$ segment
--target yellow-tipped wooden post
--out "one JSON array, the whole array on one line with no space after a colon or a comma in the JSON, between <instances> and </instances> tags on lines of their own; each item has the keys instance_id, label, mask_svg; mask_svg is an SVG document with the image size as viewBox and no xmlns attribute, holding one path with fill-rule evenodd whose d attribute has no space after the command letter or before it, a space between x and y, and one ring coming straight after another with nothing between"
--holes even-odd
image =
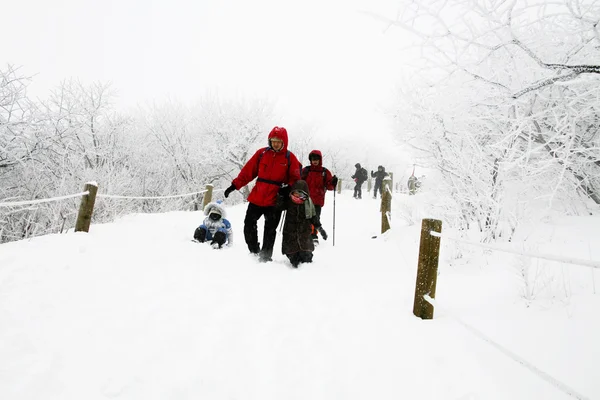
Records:
<instances>
[{"instance_id":1,"label":"yellow-tipped wooden post","mask_svg":"<svg viewBox=\"0 0 600 400\"><path fill-rule=\"evenodd\" d=\"M213 185L209 184L207 184L206 187L206 192L204 193L202 209L203 211L208 203L209 204L212 200Z\"/></svg>"},{"instance_id":2,"label":"yellow-tipped wooden post","mask_svg":"<svg viewBox=\"0 0 600 400\"><path fill-rule=\"evenodd\" d=\"M413 314L422 319L433 319L434 307L422 297L428 294L431 298L435 298L436 290L436 286L439 258L440 238L430 234L431 231L441 233L442 225L442 221L433 219L423 219L421 233L417 275L414 302Z\"/></svg>"},{"instance_id":3,"label":"yellow-tipped wooden post","mask_svg":"<svg viewBox=\"0 0 600 400\"><path fill-rule=\"evenodd\" d=\"M337 189L337 193L340 194L341 194L342 188L342 179L338 179Z\"/></svg>"},{"instance_id":4,"label":"yellow-tipped wooden post","mask_svg":"<svg viewBox=\"0 0 600 400\"><path fill-rule=\"evenodd\" d=\"M390 229L390 223L388 215L391 215L391 201L392 197L388 189L391 182L386 176L382 183L381 206L380 205L381 217L381 234L385 233L386 231Z\"/></svg>"},{"instance_id":5,"label":"yellow-tipped wooden post","mask_svg":"<svg viewBox=\"0 0 600 400\"><path fill-rule=\"evenodd\" d=\"M88 194L82 196L79 209L75 227L75 232L89 232L89 229L93 212L98 187L96 183L89 182L84 185L84 191L88 191Z\"/></svg>"}]
</instances>

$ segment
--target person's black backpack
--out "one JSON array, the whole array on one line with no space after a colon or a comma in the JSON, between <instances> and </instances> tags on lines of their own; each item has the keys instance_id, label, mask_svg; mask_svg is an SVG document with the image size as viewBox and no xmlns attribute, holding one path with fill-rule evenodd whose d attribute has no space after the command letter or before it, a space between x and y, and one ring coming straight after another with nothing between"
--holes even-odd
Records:
<instances>
[{"instance_id":1,"label":"person's black backpack","mask_svg":"<svg viewBox=\"0 0 600 400\"><path fill-rule=\"evenodd\" d=\"M359 173L359 177L361 181L366 181L368 178L368 173L367 171L364 167L360 169Z\"/></svg>"}]
</instances>

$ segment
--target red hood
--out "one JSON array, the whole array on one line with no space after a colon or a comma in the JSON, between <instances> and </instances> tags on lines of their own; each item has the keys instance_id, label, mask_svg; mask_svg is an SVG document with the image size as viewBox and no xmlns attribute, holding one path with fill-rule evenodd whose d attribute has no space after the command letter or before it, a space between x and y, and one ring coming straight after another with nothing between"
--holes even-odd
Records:
<instances>
[{"instance_id":1,"label":"red hood","mask_svg":"<svg viewBox=\"0 0 600 400\"><path fill-rule=\"evenodd\" d=\"M281 151L285 152L286 150L287 152L288 142L288 137L287 130L283 127L281 127L275 126L271 131L268 136L268 144L270 148L270 139L274 137L277 137L283 140L283 147Z\"/></svg>"},{"instance_id":2,"label":"red hood","mask_svg":"<svg viewBox=\"0 0 600 400\"><path fill-rule=\"evenodd\" d=\"M322 166L323 159L321 151L317 150L313 150L309 153L308 157L310 162L310 155L313 154L318 155L320 158L318 166ZM312 165L312 162L309 164Z\"/></svg>"}]
</instances>

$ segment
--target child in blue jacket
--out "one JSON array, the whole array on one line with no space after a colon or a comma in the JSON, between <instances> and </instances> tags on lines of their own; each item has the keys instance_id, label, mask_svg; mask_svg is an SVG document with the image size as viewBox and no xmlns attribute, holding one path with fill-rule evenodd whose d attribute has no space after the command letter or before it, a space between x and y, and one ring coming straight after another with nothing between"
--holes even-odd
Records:
<instances>
[{"instance_id":1,"label":"child in blue jacket","mask_svg":"<svg viewBox=\"0 0 600 400\"><path fill-rule=\"evenodd\" d=\"M206 217L201 225L194 231L194 239L199 242L203 243L209 240L211 245L214 249L219 249L225 246L230 247L233 243L233 234L230 222L225 218L226 214L224 208L218 203L208 203L203 211Z\"/></svg>"}]
</instances>

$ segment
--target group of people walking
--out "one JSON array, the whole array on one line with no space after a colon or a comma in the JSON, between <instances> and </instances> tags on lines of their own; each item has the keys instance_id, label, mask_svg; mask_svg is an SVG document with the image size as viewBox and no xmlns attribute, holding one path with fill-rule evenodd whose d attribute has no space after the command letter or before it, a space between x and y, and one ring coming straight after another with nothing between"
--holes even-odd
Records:
<instances>
[{"instance_id":1,"label":"group of people walking","mask_svg":"<svg viewBox=\"0 0 600 400\"><path fill-rule=\"evenodd\" d=\"M358 199L362 199L362 186L364 182L368 180L368 174L366 169L362 167L360 163L355 164L356 172L350 177L355 180L354 194L354 198ZM373 192L373 198L376 199L377 198L377 194L382 195L382 184L385 177L389 175L385 170L383 166L379 165L376 172L371 169L370 174L371 178L375 178L375 182Z\"/></svg>"},{"instance_id":2,"label":"group of people walking","mask_svg":"<svg viewBox=\"0 0 600 400\"><path fill-rule=\"evenodd\" d=\"M326 191L335 189L338 178L322 165L322 153L318 150L314 150L309 153L310 164L303 169L297 157L288 149L288 131L282 127L274 127L268 135L268 146L258 150L242 168L238 175L224 193L226 199L234 190L239 190L256 178L256 183L248 197L249 202L244 221L244 237L250 253L257 255L260 262L272 261L273 249L276 237L276 231L281 219L282 212L286 211L283 233L282 253L287 256L293 267L297 268L300 263L311 262L319 233L325 241L328 236L320 221L321 210L324 205ZM219 218L214 223L211 211L220 210L219 217L224 218L224 209L213 206L204 208L207 217L202 225L195 230L194 238L201 242L210 240L213 247L218 248L231 243L232 232L226 234L230 222L219 224ZM264 224L262 246L258 238L258 220L264 216ZM206 223L212 221L212 233Z\"/></svg>"}]
</instances>

